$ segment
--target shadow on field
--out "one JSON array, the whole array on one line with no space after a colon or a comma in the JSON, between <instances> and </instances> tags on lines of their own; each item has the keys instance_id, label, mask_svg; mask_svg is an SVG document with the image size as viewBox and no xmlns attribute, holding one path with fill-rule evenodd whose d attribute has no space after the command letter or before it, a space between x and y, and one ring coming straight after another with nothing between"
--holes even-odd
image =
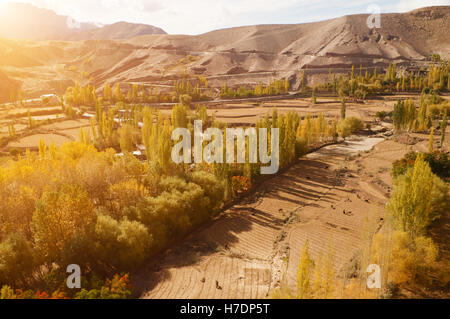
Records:
<instances>
[{"instance_id":1,"label":"shadow on field","mask_svg":"<svg viewBox=\"0 0 450 319\"><path fill-rule=\"evenodd\" d=\"M234 206L224 212L216 219L194 232L189 236L158 257L153 257L139 272L134 275L135 296L140 297L156 288L159 283L172 279L170 269L195 265L206 258L222 251L229 249L240 240L239 234L251 231L253 227L257 225L281 231L285 221L283 216L255 208L255 201L248 198L242 200L239 205ZM302 159L288 169L281 171L278 175L271 178L267 177L256 190L256 194L261 194L259 198L274 199L292 203L298 206L318 206L314 202L319 199L332 199L324 194L337 184L334 171L330 170L328 164L312 160ZM249 193L248 197L256 196ZM277 207L272 207L277 211Z\"/></svg>"}]
</instances>

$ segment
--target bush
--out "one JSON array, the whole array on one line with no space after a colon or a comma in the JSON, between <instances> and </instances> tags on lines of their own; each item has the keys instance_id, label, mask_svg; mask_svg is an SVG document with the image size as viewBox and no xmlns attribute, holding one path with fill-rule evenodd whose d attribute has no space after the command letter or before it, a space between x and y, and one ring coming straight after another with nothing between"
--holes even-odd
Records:
<instances>
[{"instance_id":1,"label":"bush","mask_svg":"<svg viewBox=\"0 0 450 319\"><path fill-rule=\"evenodd\" d=\"M429 273L435 268L438 255L438 248L433 242L431 238L420 236L415 238L411 237L407 232L395 231L392 236L392 249L388 266L389 278L394 285L401 285L419 283L429 283L430 279ZM377 234L374 239L373 247L375 256L381 256L385 254L383 243L385 234Z\"/></svg>"},{"instance_id":2,"label":"bush","mask_svg":"<svg viewBox=\"0 0 450 319\"><path fill-rule=\"evenodd\" d=\"M384 120L388 115L388 113L384 111L381 111L376 113L376 117L381 121L385 121Z\"/></svg>"},{"instance_id":3,"label":"bush","mask_svg":"<svg viewBox=\"0 0 450 319\"><path fill-rule=\"evenodd\" d=\"M98 252L99 259L104 263L109 265L119 270L125 270L132 269L142 263L148 254L148 250L152 242L152 237L148 232L147 228L142 224L136 221L132 221L124 220L119 222L109 216L99 215L95 229L98 241L101 245Z\"/></svg>"},{"instance_id":4,"label":"bush","mask_svg":"<svg viewBox=\"0 0 450 319\"><path fill-rule=\"evenodd\" d=\"M301 157L307 154L309 151L308 143L307 143L306 139L299 137L297 137L296 140L295 147L295 151L296 157Z\"/></svg>"},{"instance_id":5,"label":"bush","mask_svg":"<svg viewBox=\"0 0 450 319\"><path fill-rule=\"evenodd\" d=\"M59 192L46 192L42 195L42 199L36 204L36 210L33 215L32 224L33 233L35 237L36 243L43 253L45 261L58 263L62 263L62 253L65 249L66 245L70 245L71 240L77 236L89 236L95 224L95 217L93 204L88 197L87 192L78 186L64 185Z\"/></svg>"},{"instance_id":6,"label":"bush","mask_svg":"<svg viewBox=\"0 0 450 319\"><path fill-rule=\"evenodd\" d=\"M450 178L450 160L448 154L440 152L426 153L421 153L411 152L406 154L404 158L395 162L394 161L392 173L393 177L397 177L401 175L404 175L409 168L414 166L415 161L419 154L421 154L424 156L424 160L428 163L433 173L438 176L442 178Z\"/></svg>"},{"instance_id":7,"label":"bush","mask_svg":"<svg viewBox=\"0 0 450 319\"><path fill-rule=\"evenodd\" d=\"M339 124L338 131L340 136L343 137L347 137L359 131L363 130L364 126L364 124L362 120L354 117L349 117L344 120Z\"/></svg>"},{"instance_id":8,"label":"bush","mask_svg":"<svg viewBox=\"0 0 450 319\"><path fill-rule=\"evenodd\" d=\"M0 243L0 286L4 284L24 284L28 276L33 270L35 265L34 262L34 256L31 243L26 240L24 236L20 234L12 233L7 238L7 239Z\"/></svg>"},{"instance_id":9,"label":"bush","mask_svg":"<svg viewBox=\"0 0 450 319\"><path fill-rule=\"evenodd\" d=\"M120 275L116 275L110 280L108 279L102 287L98 289L94 289L90 290L83 289L75 295L75 299L126 299L130 297L132 292L132 288L130 284L128 275L118 276Z\"/></svg>"},{"instance_id":10,"label":"bush","mask_svg":"<svg viewBox=\"0 0 450 319\"><path fill-rule=\"evenodd\" d=\"M354 92L354 96L358 99L365 100L367 97L369 93L367 89L368 88L362 87L359 89L358 89Z\"/></svg>"},{"instance_id":11,"label":"bush","mask_svg":"<svg viewBox=\"0 0 450 319\"><path fill-rule=\"evenodd\" d=\"M233 176L232 179L232 188L234 193L242 193L246 192L251 188L249 180L244 176Z\"/></svg>"}]
</instances>

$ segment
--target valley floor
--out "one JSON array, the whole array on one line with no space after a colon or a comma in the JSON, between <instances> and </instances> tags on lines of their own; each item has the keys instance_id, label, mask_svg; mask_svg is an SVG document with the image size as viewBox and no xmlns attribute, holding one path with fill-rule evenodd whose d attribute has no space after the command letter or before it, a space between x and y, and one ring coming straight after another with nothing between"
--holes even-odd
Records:
<instances>
[{"instance_id":1,"label":"valley floor","mask_svg":"<svg viewBox=\"0 0 450 319\"><path fill-rule=\"evenodd\" d=\"M141 298L165 299L240 298L251 299L268 297L269 292L283 281L293 290L296 286L296 274L302 248L308 239L312 258L317 257L320 252L326 252L327 243L332 239L335 249L335 268L338 272L360 248L365 228L379 229L382 225L386 206L392 186L390 170L394 161L403 157L408 150L408 146L394 141L362 137L358 140L324 148L300 160L283 173L263 183L252 197L227 210L211 223L188 238L181 244L166 252L158 263L149 265L134 276L136 291Z\"/></svg>"}]
</instances>

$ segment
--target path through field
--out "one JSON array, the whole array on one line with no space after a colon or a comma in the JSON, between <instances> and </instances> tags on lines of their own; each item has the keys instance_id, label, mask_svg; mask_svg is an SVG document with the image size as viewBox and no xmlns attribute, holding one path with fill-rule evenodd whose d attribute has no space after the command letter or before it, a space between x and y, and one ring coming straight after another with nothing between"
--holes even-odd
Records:
<instances>
[{"instance_id":1,"label":"path through field","mask_svg":"<svg viewBox=\"0 0 450 319\"><path fill-rule=\"evenodd\" d=\"M306 240L309 240L311 255L315 257L326 249L327 244L331 238L335 248L335 267L337 271L348 262L360 247L364 227L370 224L379 227L382 223L391 182L389 172L383 168L390 168L393 161L402 157L407 150L406 146L395 142L364 138L357 141L325 148L299 161L285 172L263 183L252 197L226 211L210 224L189 237L183 243L166 252L158 263L149 265L134 276L134 285L141 298L165 299L240 298L250 299L267 297L270 290L278 286L283 278L292 289L296 286L296 272L301 252Z\"/></svg>"}]
</instances>

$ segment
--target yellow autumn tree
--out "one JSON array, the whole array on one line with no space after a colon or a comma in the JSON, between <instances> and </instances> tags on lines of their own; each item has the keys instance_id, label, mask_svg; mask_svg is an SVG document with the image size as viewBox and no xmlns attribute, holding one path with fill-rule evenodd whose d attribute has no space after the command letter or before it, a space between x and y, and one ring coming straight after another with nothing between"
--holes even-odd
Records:
<instances>
[{"instance_id":1,"label":"yellow autumn tree","mask_svg":"<svg viewBox=\"0 0 450 319\"><path fill-rule=\"evenodd\" d=\"M297 272L297 299L308 299L312 297L312 289L310 280L311 276L314 266L314 261L311 259L309 251L309 241L307 240L303 248Z\"/></svg>"},{"instance_id":2,"label":"yellow autumn tree","mask_svg":"<svg viewBox=\"0 0 450 319\"><path fill-rule=\"evenodd\" d=\"M32 222L32 227L35 240L37 245L43 253L45 259L53 262L57 262L61 260L63 251L67 246L71 240L78 236L88 237L91 230L95 222L94 206L90 200L85 190L78 186L64 185L59 192L45 192L40 200L36 203L36 210L33 215Z\"/></svg>"},{"instance_id":3,"label":"yellow autumn tree","mask_svg":"<svg viewBox=\"0 0 450 319\"><path fill-rule=\"evenodd\" d=\"M431 131L429 136L428 149L428 153L432 153L434 149L434 128L431 128Z\"/></svg>"},{"instance_id":4,"label":"yellow autumn tree","mask_svg":"<svg viewBox=\"0 0 450 319\"><path fill-rule=\"evenodd\" d=\"M402 231L408 232L413 237L423 234L432 221L436 219L441 209L445 209L440 202L446 198L447 187L433 174L429 165L424 159L423 153L416 158L414 167L410 169L403 175L395 179L394 190L387 208L393 216L396 228Z\"/></svg>"}]
</instances>

